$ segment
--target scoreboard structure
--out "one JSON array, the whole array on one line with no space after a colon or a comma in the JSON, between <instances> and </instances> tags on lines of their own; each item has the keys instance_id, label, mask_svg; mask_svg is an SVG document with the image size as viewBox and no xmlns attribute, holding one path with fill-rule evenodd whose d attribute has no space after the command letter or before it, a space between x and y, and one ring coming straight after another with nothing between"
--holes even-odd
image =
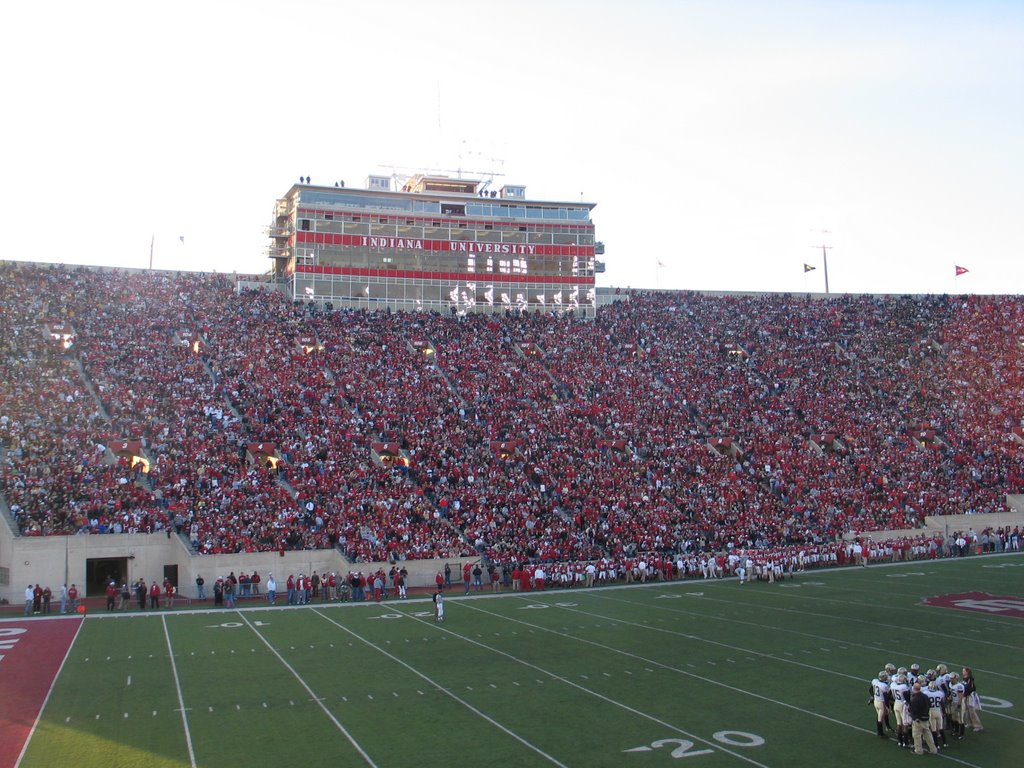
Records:
<instances>
[{"instance_id":1,"label":"scoreboard structure","mask_svg":"<svg viewBox=\"0 0 1024 768\"><path fill-rule=\"evenodd\" d=\"M600 268L591 213L596 204L527 200L524 186L508 185L489 191L484 180L419 174L400 185L389 176L369 176L364 189L296 183L275 204L269 232L275 276L289 283L292 298L344 307L442 311L453 313L523 311L572 312L580 316L594 316L596 306L595 271Z\"/></svg>"}]
</instances>

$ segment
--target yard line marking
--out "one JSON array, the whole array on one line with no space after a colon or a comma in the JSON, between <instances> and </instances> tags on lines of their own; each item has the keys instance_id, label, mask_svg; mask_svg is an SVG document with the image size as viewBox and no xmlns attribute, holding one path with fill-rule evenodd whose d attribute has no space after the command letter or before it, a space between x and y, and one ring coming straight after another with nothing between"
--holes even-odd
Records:
<instances>
[{"instance_id":1,"label":"yard line marking","mask_svg":"<svg viewBox=\"0 0 1024 768\"><path fill-rule=\"evenodd\" d=\"M239 616L278 659L292 674L304 689L308 692L310 696L316 698L316 694L296 670L273 648L269 642L245 616L243 612L238 611ZM368 765L377 768L377 765L344 726L325 705L321 700L316 703L362 757ZM293 707L294 701L290 701Z\"/></svg>"},{"instance_id":2,"label":"yard line marking","mask_svg":"<svg viewBox=\"0 0 1024 768\"><path fill-rule=\"evenodd\" d=\"M514 732L437 682L388 651L375 645L350 629L324 614L319 610L313 611L322 618L403 667L488 722L532 751L541 756L553 764L565 768L569 768L561 762Z\"/></svg>"},{"instance_id":3,"label":"yard line marking","mask_svg":"<svg viewBox=\"0 0 1024 768\"><path fill-rule=\"evenodd\" d=\"M658 610L705 619L714 619L730 623L755 627L761 630L768 629L824 641L839 642L834 638L812 633L744 620L713 615L678 608L655 605ZM703 638L685 633L685 637L719 645L734 650L757 654L763 657L800 665L857 680L862 680L861 676L848 674L828 669L806 665L795 661L790 662L778 656L767 655L754 650L742 648ZM882 642L876 641L872 644L851 643L847 641L847 644L837 646L843 650L848 650L850 646L873 651L889 651L895 654L901 654L905 651L875 647ZM975 671L1021 681L1024 677L993 671L974 666ZM610 602L632 605L631 601L604 595L593 595L592 597ZM794 656L791 652L783 651L784 656ZM716 602L729 602L707 598ZM932 659L938 663L942 659ZM587 614L597 616L600 614Z\"/></svg>"},{"instance_id":4,"label":"yard line marking","mask_svg":"<svg viewBox=\"0 0 1024 768\"><path fill-rule=\"evenodd\" d=\"M178 698L189 757L191 768L196 768L197 764L195 753L183 696L180 680L177 669L165 614L161 619L163 627Z\"/></svg>"},{"instance_id":5,"label":"yard line marking","mask_svg":"<svg viewBox=\"0 0 1024 768\"><path fill-rule=\"evenodd\" d=\"M489 611L472 604L464 603L466 607L488 615L528 626L533 626L542 631L636 659L714 685L788 708L862 733L873 734L871 730L747 690L648 658L585 638L564 634L559 631ZM495 653L546 673L553 678L674 730L693 740L712 746L738 758L764 768L768 767L732 750L723 747L717 742L708 741L652 716L609 698L501 650L483 646ZM982 767L940 752L940 756L973 768ZM482 645L467 637L458 635L451 630L443 629L470 643ZM642 626L638 623L612 619L622 624ZM644 627L655 631L666 632L656 627ZM583 614L588 612L566 608Z\"/></svg>"},{"instance_id":6,"label":"yard line marking","mask_svg":"<svg viewBox=\"0 0 1024 768\"><path fill-rule=\"evenodd\" d=\"M639 717L661 725L692 740L712 747L759 768L770 768L768 766L733 750L684 730L668 722L590 689L563 676L501 650L485 644L446 628L438 627L438 631L446 632L455 637L542 673L557 681L597 698L607 703L625 710ZM480 608L466 601L463 605L488 615L508 620L529 627L535 627L541 631L576 640L575 636L566 634L521 620L513 619ZM674 669L658 662L627 653L625 655L633 656L663 668ZM586 639L582 641L594 646L613 651L617 650ZM415 620L424 621L415 616L409 617ZM691 675L699 679L706 679L696 675ZM870 733L866 729L858 729Z\"/></svg>"},{"instance_id":7,"label":"yard line marking","mask_svg":"<svg viewBox=\"0 0 1024 768\"><path fill-rule=\"evenodd\" d=\"M915 634L936 636L946 639L958 639L970 642L1017 650L1017 646L948 633L915 627ZM834 614L826 614L792 608L786 608L760 603L742 602L743 606L771 611L779 611L807 615L834 620L838 617ZM786 593L786 598L832 603L839 603L843 605L854 605L877 608L877 605L868 604L832 598L827 598L804 594L797 594L792 590ZM906 626L856 618L849 616L842 616L842 620L862 624L869 624L874 627L900 630L904 630ZM906 606L904 610L920 609L928 607L919 605ZM983 615L976 620L985 620ZM1020 626L1005 624L1001 626Z\"/></svg>"}]
</instances>

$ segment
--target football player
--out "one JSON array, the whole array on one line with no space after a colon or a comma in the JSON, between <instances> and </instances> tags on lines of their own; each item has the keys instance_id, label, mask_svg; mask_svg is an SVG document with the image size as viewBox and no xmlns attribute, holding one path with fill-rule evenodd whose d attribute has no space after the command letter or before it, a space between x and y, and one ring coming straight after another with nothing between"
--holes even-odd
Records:
<instances>
[{"instance_id":1,"label":"football player","mask_svg":"<svg viewBox=\"0 0 1024 768\"><path fill-rule=\"evenodd\" d=\"M870 700L874 707L876 712L876 731L878 736L882 738L887 738L884 729L884 725L888 711L887 700L889 693L889 675L883 670L879 672L877 677L871 681L870 688L872 698Z\"/></svg>"},{"instance_id":2,"label":"football player","mask_svg":"<svg viewBox=\"0 0 1024 768\"><path fill-rule=\"evenodd\" d=\"M947 683L949 692L949 720L951 729L958 740L963 740L965 732L965 727L962 714L965 697L965 687L959 675L954 672L949 674Z\"/></svg>"},{"instance_id":3,"label":"football player","mask_svg":"<svg viewBox=\"0 0 1024 768\"><path fill-rule=\"evenodd\" d=\"M895 716L897 740L898 746L906 748L912 748L911 718L907 706L911 689L904 670L898 674L895 681L890 687L890 692L893 698L893 707Z\"/></svg>"},{"instance_id":4,"label":"football player","mask_svg":"<svg viewBox=\"0 0 1024 768\"><path fill-rule=\"evenodd\" d=\"M932 733L933 739L937 747L944 748L948 746L945 735L943 718L946 695L937 681L933 679L928 684L927 688L921 690L929 698L929 729Z\"/></svg>"}]
</instances>

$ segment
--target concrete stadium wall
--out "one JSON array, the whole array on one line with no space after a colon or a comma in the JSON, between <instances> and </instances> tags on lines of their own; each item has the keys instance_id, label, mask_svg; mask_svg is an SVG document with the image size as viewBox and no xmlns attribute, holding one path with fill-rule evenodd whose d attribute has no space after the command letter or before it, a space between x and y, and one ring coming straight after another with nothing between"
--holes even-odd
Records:
<instances>
[{"instance_id":1,"label":"concrete stadium wall","mask_svg":"<svg viewBox=\"0 0 1024 768\"><path fill-rule=\"evenodd\" d=\"M28 537L16 536L7 519L0 522L0 577L0 598L15 604L22 603L25 587L28 583L51 587L56 595L62 583L86 585L86 560L127 558L128 580L162 581L165 565L177 565L180 593L195 598L195 577L202 575L207 584L207 593L212 595L212 586L217 577L257 570L265 581L271 572L282 586L288 575L314 572L347 574L350 570L368 573L382 567L389 571L391 563L351 563L336 550L285 552L198 556L191 553L180 538L163 533ZM1007 497L1011 511L987 514L927 517L925 529L865 532L864 537L880 540L925 532L941 534L972 528L979 533L986 527L1024 526L1024 494ZM402 562L409 573L408 587L433 587L436 572L444 568L444 560L420 560ZM478 557L450 559L454 582L461 582L461 565Z\"/></svg>"},{"instance_id":2,"label":"concrete stadium wall","mask_svg":"<svg viewBox=\"0 0 1024 768\"><path fill-rule=\"evenodd\" d=\"M163 533L28 537L15 536L9 526L0 524L0 569L6 569L6 583L0 583L0 598L15 604L23 602L26 584L50 586L56 596L61 585L76 583L81 591L86 582L86 560L127 558L127 579L134 582L143 577L148 584L155 580L162 583L165 565L178 566L179 591L185 596L195 597L195 578L202 574L210 596L215 579L233 573L259 571L265 585L268 574L273 573L282 591L287 575L313 572L347 574L350 570L368 573L382 567L388 572L391 563L351 563L336 550L284 552L200 556L192 554L179 537ZM433 586L436 573L445 566L443 560L420 560L401 563L409 572L409 587ZM461 581L461 566L464 561L472 562L479 558L457 558L446 561L451 564L453 581Z\"/></svg>"},{"instance_id":3,"label":"concrete stadium wall","mask_svg":"<svg viewBox=\"0 0 1024 768\"><path fill-rule=\"evenodd\" d=\"M966 532L972 528L980 535L985 528L1024 527L1024 512L1013 508L1011 511L991 513L982 515L963 515L933 516L925 517L925 528L910 530L891 530L866 532L861 536L874 541L880 541L901 536L915 536L923 533L945 535L960 531Z\"/></svg>"}]
</instances>

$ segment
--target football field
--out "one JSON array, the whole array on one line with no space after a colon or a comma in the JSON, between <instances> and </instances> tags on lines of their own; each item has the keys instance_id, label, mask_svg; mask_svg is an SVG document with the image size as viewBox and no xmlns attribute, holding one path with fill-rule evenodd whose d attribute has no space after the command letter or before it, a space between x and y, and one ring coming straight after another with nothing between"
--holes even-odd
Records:
<instances>
[{"instance_id":1,"label":"football field","mask_svg":"<svg viewBox=\"0 0 1024 768\"><path fill-rule=\"evenodd\" d=\"M733 579L462 597L459 589L446 602L446 622L437 624L429 600L282 608L209 609L0 622L0 629L27 628L19 642L29 648L35 632L49 625L74 626L49 675L42 668L43 708L27 706L24 736L0 768L239 766L465 766L469 765L670 767L890 765L920 761L985 768L1015 765L1024 751L1024 557L1007 555L806 572L782 583L739 584ZM867 684L885 664L974 668L986 731L955 740L937 757L919 758L876 735ZM10 645L0 673L0 693L9 700L19 649Z\"/></svg>"}]
</instances>

